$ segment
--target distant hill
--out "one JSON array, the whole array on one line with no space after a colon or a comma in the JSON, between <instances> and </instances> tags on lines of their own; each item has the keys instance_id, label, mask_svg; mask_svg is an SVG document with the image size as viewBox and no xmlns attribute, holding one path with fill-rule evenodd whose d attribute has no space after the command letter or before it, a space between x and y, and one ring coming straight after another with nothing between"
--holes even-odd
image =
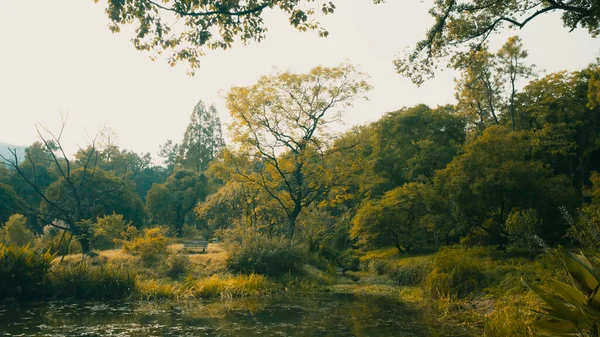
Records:
<instances>
[{"instance_id":1,"label":"distant hill","mask_svg":"<svg viewBox=\"0 0 600 337\"><path fill-rule=\"evenodd\" d=\"M21 162L25 157L25 152L26 146L21 146L8 143L6 143L0 142L0 155L1 155L7 158L12 159L12 155L10 151L7 149L16 149L19 162ZM4 163L4 161L0 156L0 162Z\"/></svg>"}]
</instances>

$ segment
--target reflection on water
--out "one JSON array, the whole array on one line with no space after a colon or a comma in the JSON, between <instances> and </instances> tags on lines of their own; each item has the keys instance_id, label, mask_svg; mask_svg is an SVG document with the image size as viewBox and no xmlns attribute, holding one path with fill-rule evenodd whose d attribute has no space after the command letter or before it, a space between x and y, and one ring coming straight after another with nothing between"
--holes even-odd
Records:
<instances>
[{"instance_id":1,"label":"reflection on water","mask_svg":"<svg viewBox=\"0 0 600 337\"><path fill-rule=\"evenodd\" d=\"M418 337L433 336L460 336L446 332L442 333L426 325L420 314L401 303L384 298L360 297L319 293L288 295L266 298L251 298L232 300L165 302L66 302L60 301L44 303L24 304L8 303L0 305L0 336L220 336L321 336L325 337L352 336L414 336Z\"/></svg>"}]
</instances>

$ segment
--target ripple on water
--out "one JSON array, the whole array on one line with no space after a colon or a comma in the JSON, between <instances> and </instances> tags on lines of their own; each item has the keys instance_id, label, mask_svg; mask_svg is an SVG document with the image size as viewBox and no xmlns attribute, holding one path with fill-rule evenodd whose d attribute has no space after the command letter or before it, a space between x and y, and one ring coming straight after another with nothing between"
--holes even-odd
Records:
<instances>
[{"instance_id":1,"label":"ripple on water","mask_svg":"<svg viewBox=\"0 0 600 337\"><path fill-rule=\"evenodd\" d=\"M58 301L42 303L19 304L14 308L0 303L0 336L116 336L148 337L153 336L324 336L332 337L351 336L388 336L423 337L433 335L434 328L427 326L421 314L402 303L383 298L328 294L288 294L276 297L210 301L156 302L137 301L131 302L70 302ZM436 331L440 337L460 337L452 332L440 334Z\"/></svg>"}]
</instances>

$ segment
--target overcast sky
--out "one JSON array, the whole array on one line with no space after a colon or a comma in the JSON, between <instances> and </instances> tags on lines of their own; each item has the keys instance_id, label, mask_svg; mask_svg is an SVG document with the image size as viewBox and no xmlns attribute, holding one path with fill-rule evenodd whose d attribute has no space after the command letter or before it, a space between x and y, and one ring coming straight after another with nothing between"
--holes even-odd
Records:
<instances>
[{"instance_id":1,"label":"overcast sky","mask_svg":"<svg viewBox=\"0 0 600 337\"><path fill-rule=\"evenodd\" d=\"M0 141L27 146L36 140L35 123L39 122L54 130L60 125L60 111L69 116L64 144L70 149L76 149L76 144L82 145L103 126L109 126L119 135L119 146L139 152L151 152L155 157L159 145L170 139L180 142L194 105L199 100L215 104L224 122L230 121L223 97L229 86L252 85L261 75L272 73L273 68L303 72L317 65L334 66L346 60L361 67L370 77L369 81L374 87L369 101L359 102L346 112L346 127L376 120L386 112L420 103L434 106L454 102L454 72L446 71L419 88L393 71L392 59L422 38L432 21L428 13L431 1L407 0L389 0L383 5L373 5L371 0L336 1L338 8L335 14L319 21L331 32L329 38L319 38L315 32L299 33L289 26L286 16L277 12L266 12L266 20L269 30L267 40L244 47L239 45L228 51L208 51L195 77L189 77L183 64L173 68L160 61L151 62L147 53L135 51L130 42L131 35L126 30L119 34L113 34L108 30L103 1L95 4L90 0L0 0L0 34L2 46L0 58ZM600 56L600 40L591 38L584 29L570 32L563 28L558 15L546 15L533 21L519 32L530 55L529 61L548 72L580 69ZM492 40L494 50L515 32L508 32Z\"/></svg>"}]
</instances>

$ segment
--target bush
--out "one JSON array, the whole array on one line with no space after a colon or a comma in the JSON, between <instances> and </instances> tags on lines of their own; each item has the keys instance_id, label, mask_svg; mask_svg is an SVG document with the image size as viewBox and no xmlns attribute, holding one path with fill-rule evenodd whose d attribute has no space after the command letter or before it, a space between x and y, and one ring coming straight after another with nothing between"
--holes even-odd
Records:
<instances>
[{"instance_id":1,"label":"bush","mask_svg":"<svg viewBox=\"0 0 600 337\"><path fill-rule=\"evenodd\" d=\"M7 246L0 244L0 299L10 297L14 297L18 299L29 298L37 298L44 293L46 277L54 256L48 252L41 254L32 249L27 246L23 247L11 246Z\"/></svg>"},{"instance_id":2,"label":"bush","mask_svg":"<svg viewBox=\"0 0 600 337\"><path fill-rule=\"evenodd\" d=\"M193 225L185 224L182 229L182 237L186 239L194 239L202 237L201 232Z\"/></svg>"},{"instance_id":3,"label":"bush","mask_svg":"<svg viewBox=\"0 0 600 337\"><path fill-rule=\"evenodd\" d=\"M177 278L179 276L186 274L189 269L190 265L190 261L187 255L179 254L169 256L166 262L166 273L169 277L173 278Z\"/></svg>"},{"instance_id":4,"label":"bush","mask_svg":"<svg viewBox=\"0 0 600 337\"><path fill-rule=\"evenodd\" d=\"M82 252L81 245L77 240L73 239L69 240L72 234L70 234L49 225L43 228L42 234L35 242L35 248L39 251L48 251L53 254L78 254ZM70 245L67 247L67 242Z\"/></svg>"},{"instance_id":5,"label":"bush","mask_svg":"<svg viewBox=\"0 0 600 337\"><path fill-rule=\"evenodd\" d=\"M5 224L3 229L0 229L0 241L2 241L8 245L15 245L21 247L32 244L34 240L34 235L32 231L27 228L27 219L24 215L20 214L12 214L9 218Z\"/></svg>"},{"instance_id":6,"label":"bush","mask_svg":"<svg viewBox=\"0 0 600 337\"><path fill-rule=\"evenodd\" d=\"M509 214L505 224L505 229L508 235L509 244L507 249L511 252L522 252L529 256L533 256L541 247L542 240L536 234L537 229L540 227L542 220L538 218L536 210L532 209L523 210L515 208Z\"/></svg>"},{"instance_id":7,"label":"bush","mask_svg":"<svg viewBox=\"0 0 600 337\"><path fill-rule=\"evenodd\" d=\"M453 297L464 298L482 289L485 285L485 280L484 273L476 258L466 249L441 249L432 261L431 270L423 282L423 287L426 293L432 298Z\"/></svg>"},{"instance_id":8,"label":"bush","mask_svg":"<svg viewBox=\"0 0 600 337\"><path fill-rule=\"evenodd\" d=\"M286 273L300 270L305 260L305 255L302 249L298 246L291 243L288 239L276 237L272 238L254 233L249 233L241 236L239 240L231 241L228 242L228 250L230 254L226 262L229 269L235 272L240 272L248 274L253 273L272 276L279 276Z\"/></svg>"},{"instance_id":9,"label":"bush","mask_svg":"<svg viewBox=\"0 0 600 337\"><path fill-rule=\"evenodd\" d=\"M143 236L133 238L133 241L125 241L123 245L123 250L135 255L139 255L141 259L147 266L156 263L167 251L167 239L162 228L158 227L154 228L148 228L144 229Z\"/></svg>"},{"instance_id":10,"label":"bush","mask_svg":"<svg viewBox=\"0 0 600 337\"><path fill-rule=\"evenodd\" d=\"M568 230L567 235L582 247L585 251L592 252L596 252L600 251L600 206L592 204L583 206L579 209L575 217L571 217L564 208L561 210L567 222L570 226Z\"/></svg>"},{"instance_id":11,"label":"bush","mask_svg":"<svg viewBox=\"0 0 600 337\"><path fill-rule=\"evenodd\" d=\"M50 277L51 288L54 296L59 298L70 297L81 299L120 299L129 296L133 291L135 287L136 279L134 274L125 269L107 265L95 266L87 262L82 262L75 265L63 265L54 269Z\"/></svg>"},{"instance_id":12,"label":"bush","mask_svg":"<svg viewBox=\"0 0 600 337\"><path fill-rule=\"evenodd\" d=\"M122 215L113 213L113 214L97 218L95 226L93 227L94 243L95 248L100 249L114 249L116 244L122 236L122 235L128 227L132 227L130 222L128 225L124 220Z\"/></svg>"},{"instance_id":13,"label":"bush","mask_svg":"<svg viewBox=\"0 0 600 337\"><path fill-rule=\"evenodd\" d=\"M355 251L351 249L347 249L339 254L339 255L335 260L336 265L341 268L345 271L358 271L360 266L360 260L358 255Z\"/></svg>"}]
</instances>

